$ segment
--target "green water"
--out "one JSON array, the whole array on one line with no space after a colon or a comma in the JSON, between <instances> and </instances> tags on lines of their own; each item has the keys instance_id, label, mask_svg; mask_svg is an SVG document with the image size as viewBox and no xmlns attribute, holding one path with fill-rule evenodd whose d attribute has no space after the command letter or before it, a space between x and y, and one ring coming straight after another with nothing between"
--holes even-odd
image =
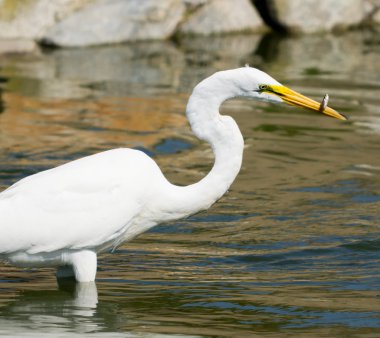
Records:
<instances>
[{"instance_id":1,"label":"green water","mask_svg":"<svg viewBox=\"0 0 380 338\"><path fill-rule=\"evenodd\" d=\"M23 270L4 264L0 264L0 336L71 337L82 336L107 337L380 337L380 74L380 40L377 32L364 31L336 35L283 38L275 36L249 35L192 39L175 42L152 42L84 49L46 50L32 54L0 56L0 190L28 175L94 152L121 146L138 148L153 156L170 180L179 184L188 184L200 179L208 172L213 160L210 148L193 137L184 115L184 107L194 84L216 71L249 64L262 69L290 87L320 101L325 93L330 94L330 106L351 117L347 123L295 108L241 100L228 101L221 110L235 118L244 134L246 146L242 170L229 192L208 211L174 223L160 225L112 253L100 255L96 286L57 285L53 269Z\"/></svg>"}]
</instances>

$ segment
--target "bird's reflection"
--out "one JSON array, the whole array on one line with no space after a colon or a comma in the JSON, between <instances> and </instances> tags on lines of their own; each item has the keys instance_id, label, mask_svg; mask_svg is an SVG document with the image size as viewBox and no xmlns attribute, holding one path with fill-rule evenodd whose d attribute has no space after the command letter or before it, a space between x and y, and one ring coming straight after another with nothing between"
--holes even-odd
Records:
<instances>
[{"instance_id":1,"label":"bird's reflection","mask_svg":"<svg viewBox=\"0 0 380 338\"><path fill-rule=\"evenodd\" d=\"M107 311L97 311L98 297L97 289L95 283L76 283L71 280L60 280L58 284L58 289L38 291L34 290L21 291L13 302L7 303L0 308L0 335L18 336L30 331L43 331L47 330L62 333L79 332L83 333L96 332L107 327L109 329L112 324L109 320L108 316L103 317L102 312L107 313Z\"/></svg>"},{"instance_id":2,"label":"bird's reflection","mask_svg":"<svg viewBox=\"0 0 380 338\"><path fill-rule=\"evenodd\" d=\"M68 299L65 304L73 307L73 311L77 314L83 316L89 317L94 316L98 302L98 294L95 282L81 283L76 283L75 280L69 279L58 279L58 289L61 291L66 292L72 296L72 298Z\"/></svg>"},{"instance_id":3,"label":"bird's reflection","mask_svg":"<svg viewBox=\"0 0 380 338\"><path fill-rule=\"evenodd\" d=\"M76 283L72 280L62 280L58 280L58 288L54 290L24 290L17 294L16 298L4 301L0 297L0 337L82 337L85 333L86 337L105 337L109 338L128 337L147 337L151 338L178 337L177 335L146 332L139 332L140 327L139 322L140 318L133 315L133 313L123 311L122 303L103 300L98 303L98 293L95 283ZM131 309L135 307L136 303L132 301L129 305ZM181 337L199 337L194 335L181 335ZM132 323L133 328L128 327L128 323ZM161 291L157 291L160 296ZM145 326L147 321L143 321ZM154 310L154 304L151 305Z\"/></svg>"}]
</instances>

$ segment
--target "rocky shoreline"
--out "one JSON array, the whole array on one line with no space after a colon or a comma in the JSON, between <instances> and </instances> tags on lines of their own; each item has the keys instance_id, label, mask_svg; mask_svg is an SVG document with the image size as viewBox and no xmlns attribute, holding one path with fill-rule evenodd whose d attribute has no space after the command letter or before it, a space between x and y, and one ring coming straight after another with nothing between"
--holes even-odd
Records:
<instances>
[{"instance_id":1,"label":"rocky shoreline","mask_svg":"<svg viewBox=\"0 0 380 338\"><path fill-rule=\"evenodd\" d=\"M0 0L0 53L13 52L26 52L34 50L38 44L54 45L60 47L81 47L146 40L164 40L177 36L202 35L217 35L236 32L252 32L256 33L272 30L280 30L290 33L312 34L346 29L364 25L380 24L380 0L219 0L53 0L32 0L28 1L16 0Z\"/></svg>"}]
</instances>

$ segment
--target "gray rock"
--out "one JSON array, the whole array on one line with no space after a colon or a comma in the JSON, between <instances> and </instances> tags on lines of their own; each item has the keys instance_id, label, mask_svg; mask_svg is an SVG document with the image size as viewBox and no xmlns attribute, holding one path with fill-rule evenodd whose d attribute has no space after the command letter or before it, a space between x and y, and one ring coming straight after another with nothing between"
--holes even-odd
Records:
<instances>
[{"instance_id":1,"label":"gray rock","mask_svg":"<svg viewBox=\"0 0 380 338\"><path fill-rule=\"evenodd\" d=\"M272 8L272 14L276 20L290 30L295 32L312 33L323 31L329 31L335 28L346 28L361 23L365 16L364 0L325 0L321 1L309 0L267 0Z\"/></svg>"},{"instance_id":2,"label":"gray rock","mask_svg":"<svg viewBox=\"0 0 380 338\"><path fill-rule=\"evenodd\" d=\"M380 24L380 10L379 10L374 14L373 18L373 22L378 23L376 24Z\"/></svg>"},{"instance_id":3,"label":"gray rock","mask_svg":"<svg viewBox=\"0 0 380 338\"><path fill-rule=\"evenodd\" d=\"M37 50L37 46L36 44L33 40L27 39L0 39L0 55L2 54L15 53L22 53L33 52Z\"/></svg>"},{"instance_id":4,"label":"gray rock","mask_svg":"<svg viewBox=\"0 0 380 338\"><path fill-rule=\"evenodd\" d=\"M364 7L366 15L366 23L370 23L380 24L380 0L364 0Z\"/></svg>"},{"instance_id":5,"label":"gray rock","mask_svg":"<svg viewBox=\"0 0 380 338\"><path fill-rule=\"evenodd\" d=\"M56 45L69 47L94 45L153 39L165 39L172 35L185 12L185 5L182 0L146 0L142 1L138 0L97 0L65 18L54 26L44 35L44 39Z\"/></svg>"},{"instance_id":6,"label":"gray rock","mask_svg":"<svg viewBox=\"0 0 380 338\"><path fill-rule=\"evenodd\" d=\"M38 39L42 37L47 30L55 24L57 20L63 18L92 0L39 0L27 1L5 0L0 0L0 38L9 39Z\"/></svg>"},{"instance_id":7,"label":"gray rock","mask_svg":"<svg viewBox=\"0 0 380 338\"><path fill-rule=\"evenodd\" d=\"M193 11L179 27L179 32L186 34L192 34L207 35L243 31L263 31L265 26L262 20L249 0L225 0L191 1L187 0L188 5L192 5L194 9Z\"/></svg>"}]
</instances>

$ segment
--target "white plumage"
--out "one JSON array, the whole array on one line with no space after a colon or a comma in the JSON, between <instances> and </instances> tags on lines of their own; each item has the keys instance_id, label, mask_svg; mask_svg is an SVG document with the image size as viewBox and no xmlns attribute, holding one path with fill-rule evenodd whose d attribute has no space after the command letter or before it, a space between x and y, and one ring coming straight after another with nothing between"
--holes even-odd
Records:
<instances>
[{"instance_id":1,"label":"white plumage","mask_svg":"<svg viewBox=\"0 0 380 338\"><path fill-rule=\"evenodd\" d=\"M199 182L185 187L176 186L168 182L154 161L142 152L131 149L114 149L76 160L55 168L27 177L0 193L0 258L20 266L58 266L58 277L73 275L78 282L94 281L96 274L97 253L116 246L160 223L184 217L209 207L226 192L239 172L242 160L243 138L233 118L219 115L219 106L227 99L239 96L277 102L285 102L318 111L320 104L284 87L268 75L254 68L245 67L216 73L196 86L189 100L186 112L193 131L197 137L210 143L215 155L215 163L209 174ZM323 113L342 119L341 115L327 106Z\"/></svg>"}]
</instances>

